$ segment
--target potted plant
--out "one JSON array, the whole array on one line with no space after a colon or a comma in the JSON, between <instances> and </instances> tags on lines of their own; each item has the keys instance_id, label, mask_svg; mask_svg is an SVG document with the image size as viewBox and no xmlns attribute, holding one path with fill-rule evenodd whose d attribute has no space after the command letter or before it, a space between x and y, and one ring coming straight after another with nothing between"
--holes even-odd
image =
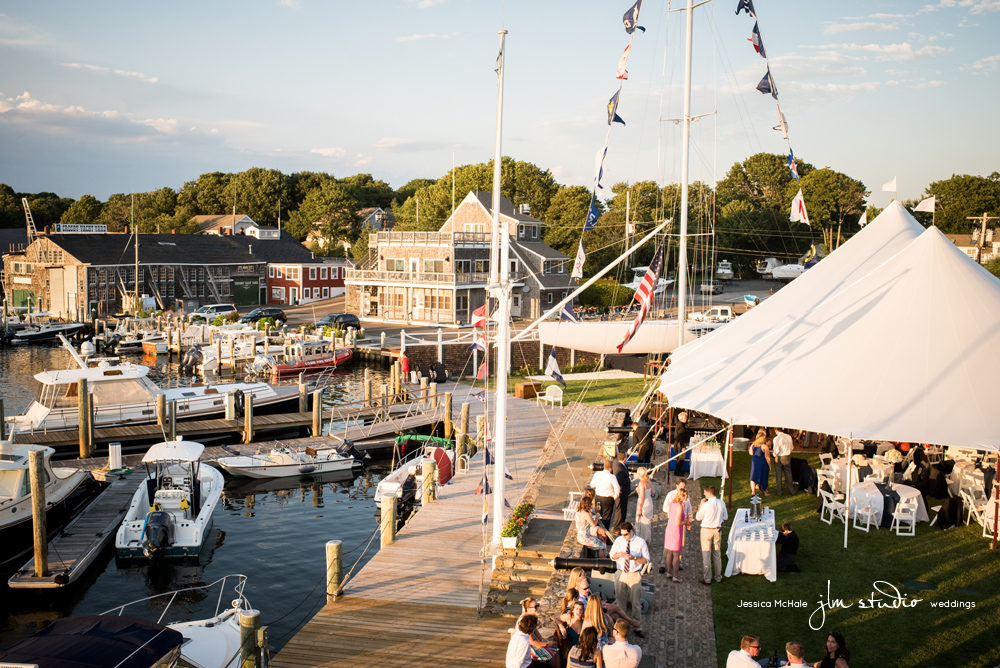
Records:
<instances>
[{"instance_id":1,"label":"potted plant","mask_svg":"<svg viewBox=\"0 0 1000 668\"><path fill-rule=\"evenodd\" d=\"M501 542L504 549L516 549L519 543L520 536L527 524L534 509L534 505L527 503L520 503L514 510L508 519L501 532Z\"/></svg>"}]
</instances>

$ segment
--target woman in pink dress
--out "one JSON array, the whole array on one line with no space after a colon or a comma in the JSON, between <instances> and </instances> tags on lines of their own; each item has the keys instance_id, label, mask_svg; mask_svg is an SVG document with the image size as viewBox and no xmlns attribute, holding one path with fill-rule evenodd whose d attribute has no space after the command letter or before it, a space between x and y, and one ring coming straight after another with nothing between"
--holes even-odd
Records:
<instances>
[{"instance_id":1,"label":"woman in pink dress","mask_svg":"<svg viewBox=\"0 0 1000 668\"><path fill-rule=\"evenodd\" d=\"M685 512L685 503L688 497L686 490L680 489L676 493L668 509L669 521L665 531L664 544L664 550L666 554L666 560L667 574L676 582L682 582L678 576L680 563L680 557L684 542L684 530L690 526L690 519Z\"/></svg>"}]
</instances>

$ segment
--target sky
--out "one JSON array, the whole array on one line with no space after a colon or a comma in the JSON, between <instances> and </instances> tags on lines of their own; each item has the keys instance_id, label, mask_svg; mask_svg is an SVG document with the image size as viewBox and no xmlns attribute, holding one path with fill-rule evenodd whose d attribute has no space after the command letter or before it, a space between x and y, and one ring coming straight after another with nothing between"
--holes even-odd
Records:
<instances>
[{"instance_id":1,"label":"sky","mask_svg":"<svg viewBox=\"0 0 1000 668\"><path fill-rule=\"evenodd\" d=\"M0 1L0 181L20 192L47 191L74 198L179 187L202 173L264 167L284 171L325 171L339 177L368 172L397 188L414 178L440 178L453 166L488 161L493 155L497 92L496 61L501 27L507 30L502 153L550 170L561 185L591 185L595 174L595 155L608 133L606 103L622 83L618 113L627 124L611 126L604 183L650 179L665 183L681 180L681 124L684 71L684 15L676 1L645 0L630 51L627 81L615 79L618 61L630 40L621 22L630 0L506 0L227 0L158 2ZM691 178L713 183L738 161L758 152L787 153L789 144L797 157L861 180L871 192L870 204L883 207L894 196L881 186L896 177L899 199L920 197L928 183L958 174L986 175L999 170L996 110L1000 101L1000 0L852 1L754 0L768 62L748 42L755 19L735 13L737 0L713 0L693 13ZM778 122L775 100L754 90L769 66L789 130L789 142L772 129Z\"/></svg>"}]
</instances>

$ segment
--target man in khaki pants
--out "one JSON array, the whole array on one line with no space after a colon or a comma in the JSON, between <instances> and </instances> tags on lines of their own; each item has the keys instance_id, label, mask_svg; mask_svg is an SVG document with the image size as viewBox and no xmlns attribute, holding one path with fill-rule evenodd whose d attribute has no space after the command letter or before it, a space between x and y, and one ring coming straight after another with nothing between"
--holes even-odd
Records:
<instances>
[{"instance_id":1,"label":"man in khaki pants","mask_svg":"<svg viewBox=\"0 0 1000 668\"><path fill-rule=\"evenodd\" d=\"M621 523L616 529L619 536L612 545L609 556L616 561L617 568L620 572L615 583L616 603L625 614L629 614L642 622L641 609L641 572L650 559L650 554L646 542L640 537L635 535L632 523L627 521ZM627 612L627 605L631 605L631 612ZM637 628L636 633L642 637Z\"/></svg>"},{"instance_id":2,"label":"man in khaki pants","mask_svg":"<svg viewBox=\"0 0 1000 668\"><path fill-rule=\"evenodd\" d=\"M722 578L721 557L721 525L728 517L728 512L724 503L716 497L716 491L713 485L707 485L703 491L705 497L698 510L695 517L701 524L701 545L703 560L703 577L698 581L702 584L710 586L713 575L712 565L714 561L715 578L716 582L721 582Z\"/></svg>"}]
</instances>

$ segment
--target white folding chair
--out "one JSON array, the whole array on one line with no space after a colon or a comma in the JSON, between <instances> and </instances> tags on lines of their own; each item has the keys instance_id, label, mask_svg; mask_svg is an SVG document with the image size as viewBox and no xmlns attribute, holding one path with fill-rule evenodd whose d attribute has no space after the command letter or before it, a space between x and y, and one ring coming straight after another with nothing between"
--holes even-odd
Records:
<instances>
[{"instance_id":1,"label":"white folding chair","mask_svg":"<svg viewBox=\"0 0 1000 668\"><path fill-rule=\"evenodd\" d=\"M998 463L998 452L988 452L983 455L982 461L984 466L991 466L996 467Z\"/></svg>"},{"instance_id":2,"label":"white folding chair","mask_svg":"<svg viewBox=\"0 0 1000 668\"><path fill-rule=\"evenodd\" d=\"M869 500L864 500L859 503L857 507L853 510L854 514L854 519L853 524L855 528L868 532L872 523L877 530L879 526L876 520L875 512ZM863 527L860 523L861 518L865 520Z\"/></svg>"},{"instance_id":3,"label":"white folding chair","mask_svg":"<svg viewBox=\"0 0 1000 668\"><path fill-rule=\"evenodd\" d=\"M823 481L827 481L831 490L835 490L835 475L832 470L817 469L816 473L817 477L817 493L822 487Z\"/></svg>"},{"instance_id":4,"label":"white folding chair","mask_svg":"<svg viewBox=\"0 0 1000 668\"><path fill-rule=\"evenodd\" d=\"M966 511L966 525L970 524L973 518L981 524L985 524L985 518L986 510L984 502L977 502L969 492L968 490L962 488L961 493Z\"/></svg>"},{"instance_id":5,"label":"white folding chair","mask_svg":"<svg viewBox=\"0 0 1000 668\"><path fill-rule=\"evenodd\" d=\"M845 498L840 494L835 495L824 490L820 490L820 494L823 499L823 505L821 513L821 520L830 525L835 518L847 522L846 505L839 500Z\"/></svg>"},{"instance_id":6,"label":"white folding chair","mask_svg":"<svg viewBox=\"0 0 1000 668\"><path fill-rule=\"evenodd\" d=\"M911 498L900 501L893 513L893 522L890 529L895 529L897 535L903 535L914 536L916 520L917 502L915 498ZM904 530L904 523L908 528Z\"/></svg>"},{"instance_id":7,"label":"white folding chair","mask_svg":"<svg viewBox=\"0 0 1000 668\"><path fill-rule=\"evenodd\" d=\"M822 453L818 455L822 465L822 470L830 470L833 457L833 455L829 453Z\"/></svg>"}]
</instances>

